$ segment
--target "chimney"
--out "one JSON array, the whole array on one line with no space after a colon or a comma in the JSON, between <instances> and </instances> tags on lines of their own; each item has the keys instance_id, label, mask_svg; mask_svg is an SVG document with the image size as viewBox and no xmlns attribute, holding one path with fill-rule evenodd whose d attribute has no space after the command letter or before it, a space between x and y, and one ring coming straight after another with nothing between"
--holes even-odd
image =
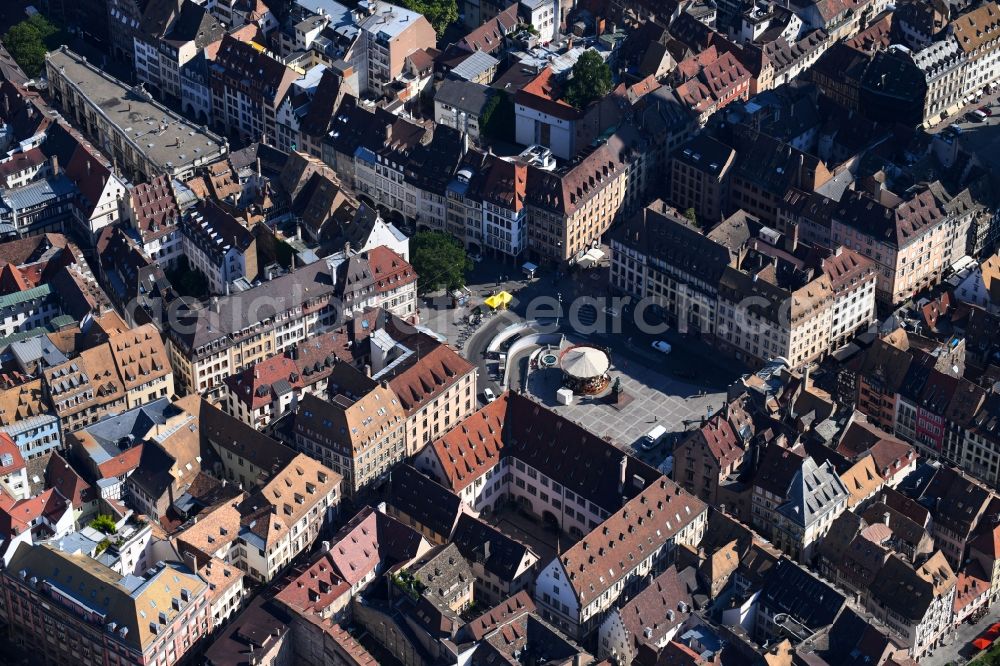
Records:
<instances>
[{"instance_id":1,"label":"chimney","mask_svg":"<svg viewBox=\"0 0 1000 666\"><path fill-rule=\"evenodd\" d=\"M188 568L193 571L197 571L197 563L195 558L193 554L185 550L182 556L182 559Z\"/></svg>"},{"instance_id":2,"label":"chimney","mask_svg":"<svg viewBox=\"0 0 1000 666\"><path fill-rule=\"evenodd\" d=\"M364 367L364 372L366 377L371 378L372 372L372 370L371 365L367 364Z\"/></svg>"},{"instance_id":3,"label":"chimney","mask_svg":"<svg viewBox=\"0 0 1000 666\"><path fill-rule=\"evenodd\" d=\"M619 493L625 487L626 475L626 469L628 460L628 456L623 456L620 462L619 469Z\"/></svg>"},{"instance_id":4,"label":"chimney","mask_svg":"<svg viewBox=\"0 0 1000 666\"><path fill-rule=\"evenodd\" d=\"M57 155L53 155L50 159L51 169L53 177L57 177L60 172L60 167L58 157Z\"/></svg>"},{"instance_id":5,"label":"chimney","mask_svg":"<svg viewBox=\"0 0 1000 666\"><path fill-rule=\"evenodd\" d=\"M262 178L261 160L259 156L256 159L256 174L258 179Z\"/></svg>"},{"instance_id":6,"label":"chimney","mask_svg":"<svg viewBox=\"0 0 1000 666\"><path fill-rule=\"evenodd\" d=\"M790 230L784 235L785 249L790 253L794 253L796 251L799 240L799 225L793 223Z\"/></svg>"},{"instance_id":7,"label":"chimney","mask_svg":"<svg viewBox=\"0 0 1000 666\"><path fill-rule=\"evenodd\" d=\"M883 520L886 526L889 526L890 522L890 514L887 510L883 515Z\"/></svg>"},{"instance_id":8,"label":"chimney","mask_svg":"<svg viewBox=\"0 0 1000 666\"><path fill-rule=\"evenodd\" d=\"M483 555L484 561L488 561L490 557L491 551L491 544L489 540L488 540L483 543Z\"/></svg>"},{"instance_id":9,"label":"chimney","mask_svg":"<svg viewBox=\"0 0 1000 666\"><path fill-rule=\"evenodd\" d=\"M345 257L350 255L351 245L349 241L348 240L344 245L344 250Z\"/></svg>"}]
</instances>

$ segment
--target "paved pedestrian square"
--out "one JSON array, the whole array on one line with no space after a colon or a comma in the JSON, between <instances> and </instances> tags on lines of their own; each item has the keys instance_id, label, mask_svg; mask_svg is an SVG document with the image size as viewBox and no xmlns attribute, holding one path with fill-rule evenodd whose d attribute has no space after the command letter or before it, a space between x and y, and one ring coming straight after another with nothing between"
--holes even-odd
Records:
<instances>
[{"instance_id":1,"label":"paved pedestrian square","mask_svg":"<svg viewBox=\"0 0 1000 666\"><path fill-rule=\"evenodd\" d=\"M542 369L531 372L528 377L527 386L530 395L555 411L602 437L608 437L620 448L636 450L644 435L658 425L664 426L669 433L677 433L694 427L708 415L721 407L725 399L725 393L704 393L704 389L666 376L650 368L612 353L611 381L620 378L625 392L633 398L622 409L615 405L611 397L592 398L574 395L574 403L570 405L557 404L555 391L561 387L562 372L558 369Z\"/></svg>"}]
</instances>

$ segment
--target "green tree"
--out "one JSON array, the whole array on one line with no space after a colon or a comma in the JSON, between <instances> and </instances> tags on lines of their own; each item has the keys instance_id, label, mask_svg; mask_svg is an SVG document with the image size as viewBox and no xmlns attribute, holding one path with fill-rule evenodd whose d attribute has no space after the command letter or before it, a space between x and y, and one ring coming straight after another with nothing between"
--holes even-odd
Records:
<instances>
[{"instance_id":1,"label":"green tree","mask_svg":"<svg viewBox=\"0 0 1000 666\"><path fill-rule=\"evenodd\" d=\"M429 21L439 37L443 34L448 27L458 19L458 9L456 0L403 0L402 5L421 14Z\"/></svg>"},{"instance_id":2,"label":"green tree","mask_svg":"<svg viewBox=\"0 0 1000 666\"><path fill-rule=\"evenodd\" d=\"M89 526L105 534L113 534L117 531L117 527L115 521L111 515L104 514L100 514L90 522Z\"/></svg>"},{"instance_id":3,"label":"green tree","mask_svg":"<svg viewBox=\"0 0 1000 666\"><path fill-rule=\"evenodd\" d=\"M29 78L37 76L44 70L44 59L46 52L58 48L64 41L64 35L60 29L39 13L12 26L3 38L3 43L14 59Z\"/></svg>"},{"instance_id":4,"label":"green tree","mask_svg":"<svg viewBox=\"0 0 1000 666\"><path fill-rule=\"evenodd\" d=\"M466 274L471 270L472 264L461 244L450 235L440 232L419 232L410 239L411 262L418 276L420 291L424 293L444 288L450 290L459 288L465 285Z\"/></svg>"},{"instance_id":5,"label":"green tree","mask_svg":"<svg viewBox=\"0 0 1000 666\"><path fill-rule=\"evenodd\" d=\"M572 75L565 96L566 101L579 109L583 109L592 102L605 96L612 89L612 74L610 68L596 51L588 50L583 52L572 68Z\"/></svg>"},{"instance_id":6,"label":"green tree","mask_svg":"<svg viewBox=\"0 0 1000 666\"><path fill-rule=\"evenodd\" d=\"M697 218L695 209L692 207L690 207L684 211L684 217L688 219L693 223L697 224Z\"/></svg>"},{"instance_id":7,"label":"green tree","mask_svg":"<svg viewBox=\"0 0 1000 666\"><path fill-rule=\"evenodd\" d=\"M515 113L514 104L511 96L502 91L494 91L483 110L480 124L485 135L490 139L504 141L513 141L515 130Z\"/></svg>"}]
</instances>

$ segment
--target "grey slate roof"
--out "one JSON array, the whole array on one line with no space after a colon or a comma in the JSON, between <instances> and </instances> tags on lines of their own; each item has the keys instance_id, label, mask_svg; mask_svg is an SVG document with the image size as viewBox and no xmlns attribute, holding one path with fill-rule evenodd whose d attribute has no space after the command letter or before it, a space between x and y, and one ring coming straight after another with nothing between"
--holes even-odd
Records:
<instances>
[{"instance_id":1,"label":"grey slate roof","mask_svg":"<svg viewBox=\"0 0 1000 666\"><path fill-rule=\"evenodd\" d=\"M435 93L435 101L475 116L479 115L491 95L491 89L486 86L469 81L455 80L445 80Z\"/></svg>"},{"instance_id":2,"label":"grey slate roof","mask_svg":"<svg viewBox=\"0 0 1000 666\"><path fill-rule=\"evenodd\" d=\"M786 496L788 500L776 510L790 520L803 527L807 527L834 509L838 503L846 501L849 494L843 482L827 460L820 466L811 456L807 456L793 478Z\"/></svg>"}]
</instances>

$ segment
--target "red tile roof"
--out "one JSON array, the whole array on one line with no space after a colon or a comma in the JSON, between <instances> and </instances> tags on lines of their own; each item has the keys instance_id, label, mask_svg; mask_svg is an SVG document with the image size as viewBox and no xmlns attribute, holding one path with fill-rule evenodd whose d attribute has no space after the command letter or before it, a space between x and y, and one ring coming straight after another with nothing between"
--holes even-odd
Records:
<instances>
[{"instance_id":1,"label":"red tile roof","mask_svg":"<svg viewBox=\"0 0 1000 666\"><path fill-rule=\"evenodd\" d=\"M508 623L522 615L535 613L536 607L528 592L522 590L491 608L481 615L468 622L462 629L463 634L468 633L473 640L479 641L502 624Z\"/></svg>"},{"instance_id":2,"label":"red tile roof","mask_svg":"<svg viewBox=\"0 0 1000 666\"><path fill-rule=\"evenodd\" d=\"M507 409L507 392L494 401L468 417L431 444L438 459L440 466L448 480L448 487L454 492L459 493L476 479L498 463L503 445L504 420Z\"/></svg>"},{"instance_id":3,"label":"red tile roof","mask_svg":"<svg viewBox=\"0 0 1000 666\"><path fill-rule=\"evenodd\" d=\"M130 196L130 200L133 213L133 222L142 235L144 240L151 240L168 233L174 229L180 217L180 213L169 178L165 176L158 176L150 182L138 185L133 188Z\"/></svg>"},{"instance_id":4,"label":"red tile roof","mask_svg":"<svg viewBox=\"0 0 1000 666\"><path fill-rule=\"evenodd\" d=\"M79 508L85 503L94 500L96 496L94 490L66 461L59 453L53 453L49 459L45 472L45 487L53 488L70 502L74 507Z\"/></svg>"},{"instance_id":5,"label":"red tile roof","mask_svg":"<svg viewBox=\"0 0 1000 666\"><path fill-rule=\"evenodd\" d=\"M0 432L0 477L9 474L25 467L25 462L21 454L19 449L11 437L6 432Z\"/></svg>"},{"instance_id":6,"label":"red tile roof","mask_svg":"<svg viewBox=\"0 0 1000 666\"><path fill-rule=\"evenodd\" d=\"M699 429L699 433L712 455L718 462L722 470L727 468L742 458L745 452L741 439L728 420L717 414L708 421Z\"/></svg>"},{"instance_id":7,"label":"red tile roof","mask_svg":"<svg viewBox=\"0 0 1000 666\"><path fill-rule=\"evenodd\" d=\"M708 509L705 503L684 491L672 481L662 476L648 485L636 496L563 554L559 558L580 603L586 605L613 587L630 572L683 528Z\"/></svg>"},{"instance_id":8,"label":"red tile roof","mask_svg":"<svg viewBox=\"0 0 1000 666\"><path fill-rule=\"evenodd\" d=\"M69 506L68 502L59 495L54 489L50 488L31 498L23 500L16 501L4 490L0 490L0 510L9 516L12 534L16 535L32 528L35 522L44 516L54 523ZM9 535L3 535L4 540L8 540Z\"/></svg>"},{"instance_id":9,"label":"red tile roof","mask_svg":"<svg viewBox=\"0 0 1000 666\"><path fill-rule=\"evenodd\" d=\"M568 103L561 99L561 90L557 87L554 77L554 72L550 66L546 66L536 77L515 93L515 102L527 107L564 120L575 120L581 117L581 112Z\"/></svg>"},{"instance_id":10,"label":"red tile roof","mask_svg":"<svg viewBox=\"0 0 1000 666\"><path fill-rule=\"evenodd\" d=\"M417 276L411 265L397 253L385 246L380 246L366 252L372 274L376 282L375 286L378 293L385 293L417 281Z\"/></svg>"},{"instance_id":11,"label":"red tile roof","mask_svg":"<svg viewBox=\"0 0 1000 666\"><path fill-rule=\"evenodd\" d=\"M102 478L111 478L125 475L137 468L140 462L142 453L143 445L139 444L123 451L119 454L100 464L98 468Z\"/></svg>"},{"instance_id":12,"label":"red tile roof","mask_svg":"<svg viewBox=\"0 0 1000 666\"><path fill-rule=\"evenodd\" d=\"M485 22L457 42L457 46L470 52L481 51L488 53L492 53L504 46L504 36L517 26L518 18L517 14L518 4L514 3L493 18Z\"/></svg>"},{"instance_id":13,"label":"red tile roof","mask_svg":"<svg viewBox=\"0 0 1000 666\"><path fill-rule=\"evenodd\" d=\"M11 158L0 163L0 180L4 181L9 176L42 165L46 160L45 154L38 148L33 148L27 151L14 154Z\"/></svg>"},{"instance_id":14,"label":"red tile roof","mask_svg":"<svg viewBox=\"0 0 1000 666\"><path fill-rule=\"evenodd\" d=\"M275 595L275 599L292 609L304 612L321 614L339 598L351 592L351 585L338 575L331 553L324 553L309 566L297 569L291 582Z\"/></svg>"},{"instance_id":15,"label":"red tile roof","mask_svg":"<svg viewBox=\"0 0 1000 666\"><path fill-rule=\"evenodd\" d=\"M475 369L473 365L456 353L446 345L440 343L389 381L390 386L399 398L401 405L408 416L418 411L445 391L467 374Z\"/></svg>"},{"instance_id":16,"label":"red tile roof","mask_svg":"<svg viewBox=\"0 0 1000 666\"><path fill-rule=\"evenodd\" d=\"M295 361L284 355L271 357L238 374L228 377L225 381L231 392L243 403L247 405L251 410L255 410L271 402L274 396L272 389L273 384L279 381L287 381L292 388L302 388L305 384L302 379L300 370Z\"/></svg>"},{"instance_id":17,"label":"red tile roof","mask_svg":"<svg viewBox=\"0 0 1000 666\"><path fill-rule=\"evenodd\" d=\"M965 572L959 572L957 576L956 589L953 604L953 612L958 613L972 603L978 598L987 593L990 588L990 584L986 581Z\"/></svg>"}]
</instances>

